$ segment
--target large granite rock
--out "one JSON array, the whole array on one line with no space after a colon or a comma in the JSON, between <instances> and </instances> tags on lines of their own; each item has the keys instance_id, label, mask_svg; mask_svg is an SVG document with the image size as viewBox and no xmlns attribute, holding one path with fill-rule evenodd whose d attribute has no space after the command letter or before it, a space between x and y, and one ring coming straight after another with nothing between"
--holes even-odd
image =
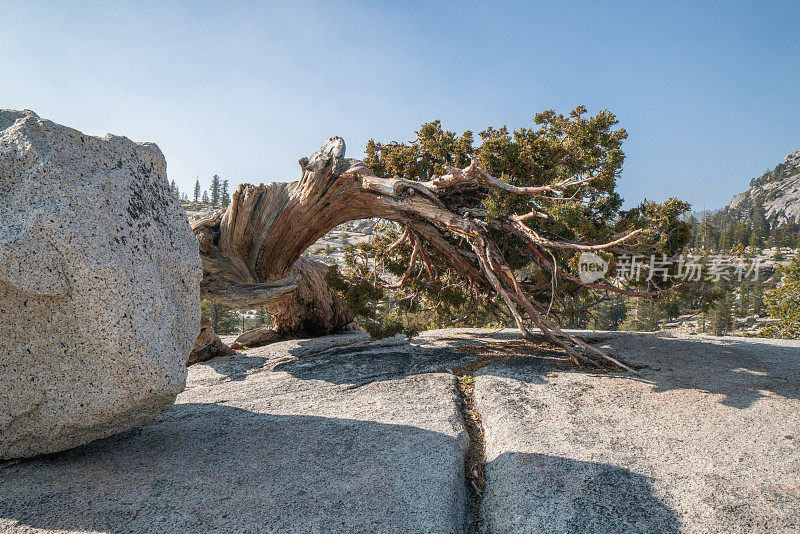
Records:
<instances>
[{"instance_id":1,"label":"large granite rock","mask_svg":"<svg viewBox=\"0 0 800 534\"><path fill-rule=\"evenodd\" d=\"M148 420L171 405L185 384L185 363L198 330L200 265L197 243L180 206L170 193L164 157L156 146L110 135L99 139L40 118L33 113L4 110L0 114L0 390L0 458L24 457L63 450L134 427Z\"/></svg>"},{"instance_id":2,"label":"large granite rock","mask_svg":"<svg viewBox=\"0 0 800 534\"><path fill-rule=\"evenodd\" d=\"M642 366L640 378L625 374L595 374L572 368L543 353L483 368L475 377L476 404L484 422L487 480L481 508L487 530L497 534L523 532L789 533L800 530L800 341L701 337L681 339L634 333L614 333L600 344L629 362Z\"/></svg>"}]
</instances>

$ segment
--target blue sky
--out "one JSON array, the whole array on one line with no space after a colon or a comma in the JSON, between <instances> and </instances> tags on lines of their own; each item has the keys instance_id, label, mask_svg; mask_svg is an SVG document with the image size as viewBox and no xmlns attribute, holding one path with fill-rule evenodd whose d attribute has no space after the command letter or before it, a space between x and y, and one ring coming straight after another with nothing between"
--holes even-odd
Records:
<instances>
[{"instance_id":1,"label":"blue sky","mask_svg":"<svg viewBox=\"0 0 800 534\"><path fill-rule=\"evenodd\" d=\"M198 174L205 188L214 172L236 183L298 179L298 160L333 135L345 137L350 157L361 157L367 139L409 141L420 123L440 118L448 129L478 131L489 125L530 126L535 112L552 108L565 113L581 103L593 111L605 108L615 113L630 136L624 147L628 157L619 187L629 206L646 197L657 201L675 195L693 203L696 209L719 207L747 186L749 179L780 162L788 151L800 150L800 3L796 2L499 2L288 2L41 2L29 1L4 4L0 56L0 108L34 109L39 115L98 136L109 132L159 144L167 159L169 177L188 191Z\"/></svg>"}]
</instances>

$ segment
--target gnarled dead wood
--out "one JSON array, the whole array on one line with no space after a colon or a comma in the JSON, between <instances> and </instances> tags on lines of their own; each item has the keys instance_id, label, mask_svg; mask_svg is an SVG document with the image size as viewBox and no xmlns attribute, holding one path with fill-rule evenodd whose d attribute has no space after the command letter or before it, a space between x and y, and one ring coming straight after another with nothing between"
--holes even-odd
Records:
<instances>
[{"instance_id":1,"label":"gnarled dead wood","mask_svg":"<svg viewBox=\"0 0 800 534\"><path fill-rule=\"evenodd\" d=\"M201 329L200 333L196 339L186 365L189 366L219 356L229 355L235 352L232 348L224 344L218 336L213 330L211 321L207 318L201 319Z\"/></svg>"},{"instance_id":2,"label":"gnarled dead wood","mask_svg":"<svg viewBox=\"0 0 800 534\"><path fill-rule=\"evenodd\" d=\"M429 253L420 246L422 241L435 252L437 260L460 272L476 289L501 295L522 334L530 335L522 315L527 315L540 330L563 346L576 362L589 359L584 350L608 359L626 370L626 366L559 329L546 317L549 310L532 299L524 284L519 283L491 237L491 230L512 231L538 253L530 256L545 269L552 266L541 262L542 252L550 247L577 250L600 250L618 245L636 235L635 231L607 243L590 245L553 240L529 228L522 221L532 217L548 217L540 211L504 221L490 221L484 211L452 203L452 190L494 188L529 196L569 200L564 191L580 189L591 181L593 177L569 179L549 186L521 188L507 184L486 173L475 161L463 169L449 168L449 174L427 182L378 177L359 160L345 158L344 140L334 136L309 158L300 159L302 175L298 182L239 186L228 209L194 225L204 266L203 298L229 305L260 303L275 317L276 332L322 334L344 329L354 318L344 302L325 284L325 266L301 257L302 252L337 225L352 220L378 217L404 224L404 234L393 246L410 241L414 249L411 262L420 261L435 276Z\"/></svg>"}]
</instances>

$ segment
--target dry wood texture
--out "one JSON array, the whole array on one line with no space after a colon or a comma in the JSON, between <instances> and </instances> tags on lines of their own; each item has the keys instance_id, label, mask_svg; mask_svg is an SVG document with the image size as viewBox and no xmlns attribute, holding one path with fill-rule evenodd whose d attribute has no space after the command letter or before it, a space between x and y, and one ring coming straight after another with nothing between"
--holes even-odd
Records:
<instances>
[{"instance_id":1,"label":"dry wood texture","mask_svg":"<svg viewBox=\"0 0 800 534\"><path fill-rule=\"evenodd\" d=\"M200 247L204 270L202 298L240 308L263 305L275 318L277 333L325 334L344 329L354 318L346 305L324 280L325 265L300 257L303 252L334 227L349 220L379 218L400 222L407 229L402 239L418 249L423 241L436 252L436 260L459 271L475 288L500 295L522 334L531 335L522 317L527 316L546 336L566 349L572 360L590 362L593 356L605 358L622 367L628 367L558 328L541 306L528 296L543 289L528 287L518 281L491 236L490 229L514 233L530 246L532 259L551 271L553 267L543 250L553 247L580 250L597 250L619 245L638 232L617 236L610 243L590 245L547 239L524 222L543 215L537 212L489 222L484 212L459 205L457 192L482 188L495 188L521 195L557 198L567 189L574 191L586 185L593 177L572 179L544 187L519 187L506 184L478 167L476 162L463 169L448 167L448 174L426 182L378 177L359 160L345 158L345 143L340 137L332 137L312 156L299 160L302 176L299 182L240 186L233 196L231 205L223 212L193 225ZM435 273L429 253L414 253L411 262L419 261ZM610 284L593 284L602 289L621 291ZM580 283L574 276L559 272L557 276L568 276L571 281ZM569 202L574 195L562 199Z\"/></svg>"}]
</instances>

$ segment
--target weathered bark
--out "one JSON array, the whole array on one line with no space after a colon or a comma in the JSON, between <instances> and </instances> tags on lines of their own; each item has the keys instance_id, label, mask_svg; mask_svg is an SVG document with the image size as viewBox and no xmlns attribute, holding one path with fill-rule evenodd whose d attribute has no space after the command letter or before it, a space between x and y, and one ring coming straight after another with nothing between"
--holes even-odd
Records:
<instances>
[{"instance_id":1,"label":"weathered bark","mask_svg":"<svg viewBox=\"0 0 800 534\"><path fill-rule=\"evenodd\" d=\"M211 322L208 318L201 319L201 329L200 333L196 339L186 365L189 366L219 356L233 354L235 351L230 347L224 344L213 330Z\"/></svg>"},{"instance_id":2,"label":"weathered bark","mask_svg":"<svg viewBox=\"0 0 800 534\"><path fill-rule=\"evenodd\" d=\"M242 333L238 336L231 345L231 348L237 350L260 346L282 340L286 337L272 328L259 328Z\"/></svg>"},{"instance_id":3,"label":"weathered bark","mask_svg":"<svg viewBox=\"0 0 800 534\"><path fill-rule=\"evenodd\" d=\"M436 260L459 271L476 289L501 295L521 333L530 335L522 316L527 315L538 328L567 350L574 360L590 361L576 346L625 366L559 329L547 316L548 311L529 297L534 292L516 279L490 234L490 229L513 233L531 247L530 257L545 269L553 270L542 250L549 248L570 248L576 250L595 250L612 247L631 237L635 232L598 246L556 241L534 232L523 221L543 215L539 212L490 222L484 210L458 204L460 191L494 187L520 195L553 197L568 188L581 188L592 178L570 179L546 187L518 187L505 184L479 168L475 162L465 169L448 168L450 174L425 182L378 177L359 160L345 158L345 145L341 138L331 138L312 157L299 160L303 175L299 182L240 186L227 210L194 225L204 263L203 298L222 303L262 303L275 318L277 332L323 334L343 329L352 321L352 315L343 301L324 282L324 265L301 258L301 253L336 226L352 219L379 218L400 222L408 229L404 237L416 248L411 261L420 261L434 274L431 256L420 247L424 240L436 253ZM605 290L620 291L615 286L602 284ZM558 270L553 276L571 276Z\"/></svg>"},{"instance_id":4,"label":"weathered bark","mask_svg":"<svg viewBox=\"0 0 800 534\"><path fill-rule=\"evenodd\" d=\"M266 310L273 316L278 332L308 332L326 334L344 330L355 318L345 302L335 292L330 289L325 280L328 266L316 261L300 257L288 272L299 277L295 290L288 294L274 299L265 305Z\"/></svg>"},{"instance_id":5,"label":"weathered bark","mask_svg":"<svg viewBox=\"0 0 800 534\"><path fill-rule=\"evenodd\" d=\"M284 334L300 333L325 334L342 330L353 322L353 316L345 303L325 282L326 265L300 257L302 252L337 225L350 220L377 217L405 220L382 197L364 186L362 178L372 174L360 161L344 159L344 142L338 138L332 138L315 154L300 161L303 177L299 182L239 186L228 209L192 225L199 241L204 270L201 295L204 299L239 308L263 306L274 316L277 332ZM389 185L390 197L399 197ZM376 176L376 186L386 186ZM436 233L432 227L426 233Z\"/></svg>"}]
</instances>

